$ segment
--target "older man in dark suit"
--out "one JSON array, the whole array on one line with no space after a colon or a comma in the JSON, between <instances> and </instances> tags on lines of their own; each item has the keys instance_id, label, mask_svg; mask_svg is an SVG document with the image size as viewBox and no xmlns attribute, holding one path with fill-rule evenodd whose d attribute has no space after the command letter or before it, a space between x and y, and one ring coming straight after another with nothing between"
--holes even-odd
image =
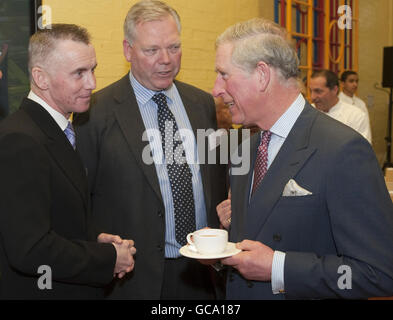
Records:
<instances>
[{"instance_id":1,"label":"older man in dark suit","mask_svg":"<svg viewBox=\"0 0 393 320\"><path fill-rule=\"evenodd\" d=\"M138 249L134 271L108 288L108 297L120 299L210 299L216 297L210 267L201 265L197 262L180 256L179 249L185 244L187 233L208 226L219 226L215 206L225 198L225 167L208 163L199 157L196 138L198 129L216 129L216 120L214 100L210 95L192 86L174 80L179 71L181 59L180 24L179 17L174 9L159 1L141 1L130 9L124 24L125 38L123 44L125 57L131 64L131 73L94 95L90 112L76 120L78 141L88 173L92 193L93 217L108 232L115 232L122 237L133 238Z\"/></svg>"},{"instance_id":2,"label":"older man in dark suit","mask_svg":"<svg viewBox=\"0 0 393 320\"><path fill-rule=\"evenodd\" d=\"M74 25L58 24L32 35L29 46L29 69L31 76L31 90L28 97L24 99L19 110L4 120L0 126L0 291L0 299L87 299L103 297L103 290L99 288L110 282L116 274L123 275L132 270L134 262L132 256L135 252L131 241L123 241L118 237L98 232L91 224L86 173L75 146L75 136L69 118L72 112L82 112L88 109L91 92L95 87L94 70L96 66L95 52L86 29Z\"/></svg>"},{"instance_id":3,"label":"older man in dark suit","mask_svg":"<svg viewBox=\"0 0 393 320\"><path fill-rule=\"evenodd\" d=\"M213 93L228 105L235 123L255 124L262 129L261 134L251 137L251 150L243 150L251 155L252 170L246 175L231 176L231 212L230 239L238 243L241 253L222 260L223 264L231 266L227 284L227 299L344 298L366 298L372 296L393 295L393 207L379 166L370 144L355 131L311 107L300 94L297 81L298 60L285 30L272 22L262 19L255 19L229 27L217 40L216 70L218 74ZM225 215L228 211L227 201L218 207L220 216Z\"/></svg>"}]
</instances>

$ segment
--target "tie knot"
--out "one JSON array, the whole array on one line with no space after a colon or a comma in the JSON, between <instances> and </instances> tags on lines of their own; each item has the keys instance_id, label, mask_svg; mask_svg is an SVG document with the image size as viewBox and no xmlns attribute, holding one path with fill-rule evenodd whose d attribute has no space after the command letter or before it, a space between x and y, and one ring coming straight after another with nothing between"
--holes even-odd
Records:
<instances>
[{"instance_id":1,"label":"tie knot","mask_svg":"<svg viewBox=\"0 0 393 320\"><path fill-rule=\"evenodd\" d=\"M267 130L263 132L262 135L262 139L261 143L264 144L268 144L271 138L272 132L268 130Z\"/></svg>"},{"instance_id":2,"label":"tie knot","mask_svg":"<svg viewBox=\"0 0 393 320\"><path fill-rule=\"evenodd\" d=\"M160 92L160 93L155 94L152 98L153 101L158 105L167 105L167 101L166 96L164 93Z\"/></svg>"}]
</instances>

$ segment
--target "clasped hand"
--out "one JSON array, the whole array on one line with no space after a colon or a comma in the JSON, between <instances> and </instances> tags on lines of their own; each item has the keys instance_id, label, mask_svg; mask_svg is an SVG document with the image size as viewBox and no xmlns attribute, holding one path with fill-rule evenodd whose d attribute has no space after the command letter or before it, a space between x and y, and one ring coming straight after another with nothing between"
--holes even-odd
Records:
<instances>
[{"instance_id":1,"label":"clasped hand","mask_svg":"<svg viewBox=\"0 0 393 320\"><path fill-rule=\"evenodd\" d=\"M117 235L102 233L98 236L97 241L101 243L112 243L116 250L117 257L115 266L114 271L114 277L118 277L120 280L127 273L133 271L135 262L133 257L136 253L136 249L134 246L134 240L128 240L122 239Z\"/></svg>"}]
</instances>

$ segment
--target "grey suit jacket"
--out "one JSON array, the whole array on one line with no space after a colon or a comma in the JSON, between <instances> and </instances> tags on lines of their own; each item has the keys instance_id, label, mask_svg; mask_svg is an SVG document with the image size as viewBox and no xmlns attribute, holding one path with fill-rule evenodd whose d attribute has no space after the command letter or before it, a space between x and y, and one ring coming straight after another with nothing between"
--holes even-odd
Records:
<instances>
[{"instance_id":1,"label":"grey suit jacket","mask_svg":"<svg viewBox=\"0 0 393 320\"><path fill-rule=\"evenodd\" d=\"M232 227L230 237L232 241L240 241L244 239L257 240L276 250L286 252L284 275L285 294L273 295L270 282L247 281L234 271L229 275L227 287L227 298L232 299L339 298L362 298L393 294L393 206L374 153L369 143L356 132L316 110L307 103L259 187L249 203L248 198L252 176L252 169L247 176L231 176L232 204ZM312 195L292 197L281 196L289 179L294 179L300 186L312 192ZM251 155L255 161L257 147L259 143L260 135L254 135L251 141ZM348 279L351 275L351 285L341 277Z\"/></svg>"},{"instance_id":2,"label":"grey suit jacket","mask_svg":"<svg viewBox=\"0 0 393 320\"><path fill-rule=\"evenodd\" d=\"M142 153L148 145L148 141L141 141L145 128L129 78L128 74L120 80L93 95L92 105L89 114L80 115L76 120L77 143L88 172L89 183L91 190L93 216L99 225L108 232L118 234L123 238L134 239L137 250L135 269L124 280L114 282L110 297L115 298L140 299L160 299L164 265L165 229L165 211L155 166L145 164L142 159ZM197 129L216 128L216 119L214 101L210 95L192 86L176 81L176 85L181 97L195 135ZM204 164L200 166L209 226L218 227L218 219L215 209L216 205L225 198L225 167Z\"/></svg>"}]
</instances>

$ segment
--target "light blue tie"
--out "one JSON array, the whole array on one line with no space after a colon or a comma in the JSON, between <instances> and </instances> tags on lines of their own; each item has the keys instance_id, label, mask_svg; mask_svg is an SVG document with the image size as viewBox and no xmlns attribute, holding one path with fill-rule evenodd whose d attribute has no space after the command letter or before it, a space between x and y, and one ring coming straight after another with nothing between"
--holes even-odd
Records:
<instances>
[{"instance_id":1,"label":"light blue tie","mask_svg":"<svg viewBox=\"0 0 393 320\"><path fill-rule=\"evenodd\" d=\"M68 120L68 124L64 132L66 134L67 138L71 144L74 150L75 150L76 146L75 133L71 122L69 121Z\"/></svg>"}]
</instances>

